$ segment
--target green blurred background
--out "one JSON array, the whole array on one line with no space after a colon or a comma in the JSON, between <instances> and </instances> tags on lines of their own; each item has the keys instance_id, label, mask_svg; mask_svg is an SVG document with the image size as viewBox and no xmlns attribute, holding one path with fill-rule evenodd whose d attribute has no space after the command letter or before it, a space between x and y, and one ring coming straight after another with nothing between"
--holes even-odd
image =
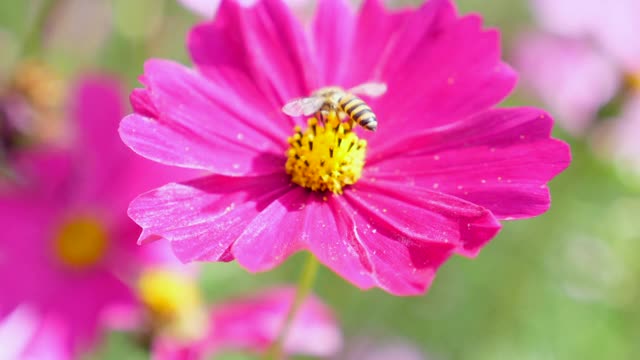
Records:
<instances>
[{"instance_id":1,"label":"green blurred background","mask_svg":"<svg viewBox=\"0 0 640 360\"><path fill-rule=\"evenodd\" d=\"M501 234L486 247L477 259L455 258L444 265L428 293L423 296L408 298L394 297L377 290L362 292L324 268L315 286L316 293L335 309L343 327L347 346L355 339L366 337L392 342L399 339L419 347L429 359L640 359L640 227L638 223L640 212L639 181L594 156L583 140L571 139L558 128L555 135L571 143L574 160L570 168L551 183L553 200L551 210L539 218L506 224ZM189 63L184 47L185 33L199 18L185 10L173 0L68 0L59 2L50 22L40 51L26 50L41 57L67 78L84 71L104 70L118 75L133 88L144 61L148 57L170 58ZM201 283L209 300L215 301L273 283L296 282L302 258L296 255L276 271L255 276L246 273L235 264L209 264L204 267ZM6 79L37 19L35 10L45 1L0 1L0 79ZM483 14L487 24L501 29L507 60L511 43L518 33L531 26L525 0L457 0L461 13L476 12ZM86 357L92 359L143 359L148 357L127 335L114 333L109 336L96 353ZM540 105L537 101L518 91L505 105ZM243 359L241 354L228 354L224 358Z\"/></svg>"}]
</instances>

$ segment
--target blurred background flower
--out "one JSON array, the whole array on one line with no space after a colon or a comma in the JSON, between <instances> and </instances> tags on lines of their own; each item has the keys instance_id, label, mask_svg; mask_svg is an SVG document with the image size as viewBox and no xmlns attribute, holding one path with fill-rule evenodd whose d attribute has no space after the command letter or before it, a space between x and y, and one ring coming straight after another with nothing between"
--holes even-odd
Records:
<instances>
[{"instance_id":1,"label":"blurred background flower","mask_svg":"<svg viewBox=\"0 0 640 360\"><path fill-rule=\"evenodd\" d=\"M160 182L183 177L179 172L153 164L131 155L118 140L115 130L124 110L124 94L119 83L109 76L85 76L78 81L71 92L67 115L71 119L68 131L73 133L69 142L63 145L43 144L10 152L7 162L15 176L0 182L0 226L4 229L0 244L0 283L4 289L0 304L0 319L23 305L32 310L39 321L53 320L65 352L76 355L92 346L104 327L103 313L111 306L136 301L126 283L146 264L169 259L168 254L157 253L158 246L142 249L134 245L139 228L126 216L127 204L137 192L147 190Z\"/></svg>"},{"instance_id":2,"label":"blurred background flower","mask_svg":"<svg viewBox=\"0 0 640 360\"><path fill-rule=\"evenodd\" d=\"M583 136L589 138L595 151L607 161L612 161L623 175L640 176L640 144L632 134L637 134L640 128L640 43L635 39L640 30L640 2L633 0L614 0L603 7L601 2L593 0L580 1L576 0L530 0L533 15L540 27L521 36L516 45L515 63L522 72L525 82L551 109L565 129L575 136Z\"/></svg>"}]
</instances>

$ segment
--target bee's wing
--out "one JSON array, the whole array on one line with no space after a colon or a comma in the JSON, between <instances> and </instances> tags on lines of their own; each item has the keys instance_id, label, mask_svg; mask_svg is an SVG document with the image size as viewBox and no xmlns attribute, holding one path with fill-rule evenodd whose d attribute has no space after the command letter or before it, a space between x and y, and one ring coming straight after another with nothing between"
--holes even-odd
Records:
<instances>
[{"instance_id":1,"label":"bee's wing","mask_svg":"<svg viewBox=\"0 0 640 360\"><path fill-rule=\"evenodd\" d=\"M387 86L385 83L377 82L367 82L369 83L364 83L356 86L348 90L350 92L357 95L363 95L371 97L378 97L383 95L387 90Z\"/></svg>"},{"instance_id":2,"label":"bee's wing","mask_svg":"<svg viewBox=\"0 0 640 360\"><path fill-rule=\"evenodd\" d=\"M300 98L293 99L282 107L282 111L286 114L290 116L299 116L301 115L308 116L318 111L322 106L325 100L321 97L313 96L312 97Z\"/></svg>"}]
</instances>

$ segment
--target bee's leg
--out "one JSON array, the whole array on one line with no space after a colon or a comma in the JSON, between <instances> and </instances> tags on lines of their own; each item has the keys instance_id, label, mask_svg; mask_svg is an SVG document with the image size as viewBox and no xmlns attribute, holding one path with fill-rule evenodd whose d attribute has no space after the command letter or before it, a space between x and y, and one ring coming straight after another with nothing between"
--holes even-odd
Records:
<instances>
[{"instance_id":1,"label":"bee's leg","mask_svg":"<svg viewBox=\"0 0 640 360\"><path fill-rule=\"evenodd\" d=\"M341 112L340 115L342 118L346 118L349 125L350 129L353 129L355 126L356 125L354 119L353 119L345 112Z\"/></svg>"},{"instance_id":2,"label":"bee's leg","mask_svg":"<svg viewBox=\"0 0 640 360\"><path fill-rule=\"evenodd\" d=\"M316 116L320 124L321 123L323 127L324 126L326 121L326 116L324 110L319 110L316 114Z\"/></svg>"}]
</instances>

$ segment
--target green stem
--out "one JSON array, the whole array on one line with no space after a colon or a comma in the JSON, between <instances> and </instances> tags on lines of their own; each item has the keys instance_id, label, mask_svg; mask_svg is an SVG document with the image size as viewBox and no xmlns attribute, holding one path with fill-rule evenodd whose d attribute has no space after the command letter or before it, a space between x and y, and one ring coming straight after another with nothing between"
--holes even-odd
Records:
<instances>
[{"instance_id":1,"label":"green stem","mask_svg":"<svg viewBox=\"0 0 640 360\"><path fill-rule=\"evenodd\" d=\"M42 36L52 13L55 9L60 1L61 0L44 0L37 13L33 23L24 40L20 55L21 59L29 56L39 56L42 49Z\"/></svg>"},{"instance_id":2,"label":"green stem","mask_svg":"<svg viewBox=\"0 0 640 360\"><path fill-rule=\"evenodd\" d=\"M319 265L318 261L312 253L309 253L301 275L299 280L297 289L294 300L286 316L285 321L281 329L275 342L269 348L265 355L265 360L278 360L282 359L284 342L285 340L297 313L312 289L317 273Z\"/></svg>"}]
</instances>

